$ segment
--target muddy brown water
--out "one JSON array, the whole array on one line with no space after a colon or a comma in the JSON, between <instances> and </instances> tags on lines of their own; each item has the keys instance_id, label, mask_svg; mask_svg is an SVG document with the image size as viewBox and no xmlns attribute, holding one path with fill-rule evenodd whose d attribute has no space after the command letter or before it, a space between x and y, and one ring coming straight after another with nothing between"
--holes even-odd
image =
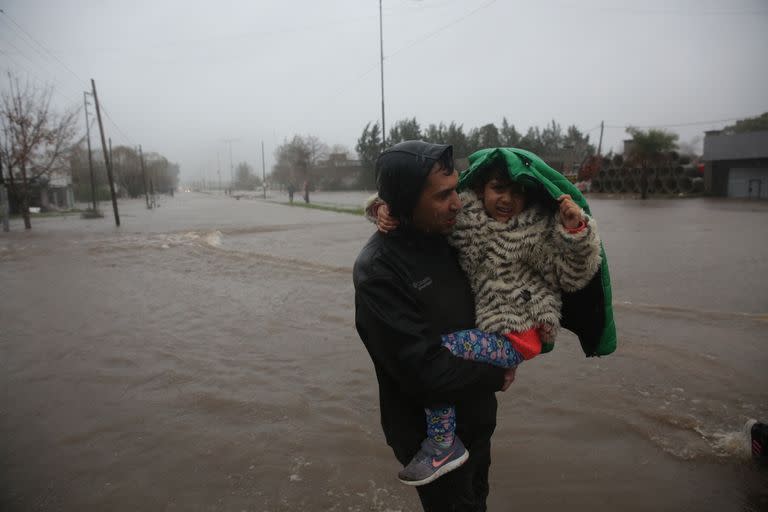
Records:
<instances>
[{"instance_id":1,"label":"muddy brown water","mask_svg":"<svg viewBox=\"0 0 768 512\"><path fill-rule=\"evenodd\" d=\"M0 233L0 510L337 511L419 511L414 491L396 482L397 463L384 442L378 420L377 388L372 366L353 326L352 262L373 228L358 216L190 193L163 200L159 209L147 211L140 201L121 202L122 228L113 228L110 219L84 220L75 217L34 219L31 233L14 221L12 233ZM757 470L746 457L741 428L748 417L768 418L768 204L700 199L637 201L595 199L591 202L609 258L620 343L616 355L585 360L574 336L564 332L554 353L523 364L512 388L500 396L499 422L493 445L490 510L693 510L768 511L768 474ZM357 205L365 194L316 194L318 202Z\"/></svg>"}]
</instances>

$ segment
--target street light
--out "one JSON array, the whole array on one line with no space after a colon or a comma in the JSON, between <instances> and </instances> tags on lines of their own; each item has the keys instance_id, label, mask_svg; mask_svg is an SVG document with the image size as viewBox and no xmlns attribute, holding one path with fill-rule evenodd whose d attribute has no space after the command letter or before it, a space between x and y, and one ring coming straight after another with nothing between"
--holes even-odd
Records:
<instances>
[{"instance_id":1,"label":"street light","mask_svg":"<svg viewBox=\"0 0 768 512\"><path fill-rule=\"evenodd\" d=\"M382 5L382 0L379 0L379 10L380 32L380 60L381 92L382 127L382 148L384 148L386 144L385 117L384 88L384 66L383 43L383 28Z\"/></svg>"}]
</instances>

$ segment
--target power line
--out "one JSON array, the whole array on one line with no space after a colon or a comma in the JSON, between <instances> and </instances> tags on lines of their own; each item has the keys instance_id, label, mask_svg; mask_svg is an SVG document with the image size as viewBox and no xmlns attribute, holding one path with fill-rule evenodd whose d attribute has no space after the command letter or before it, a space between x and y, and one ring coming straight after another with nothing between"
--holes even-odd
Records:
<instances>
[{"instance_id":1,"label":"power line","mask_svg":"<svg viewBox=\"0 0 768 512\"><path fill-rule=\"evenodd\" d=\"M54 78L46 78L33 71L28 67L20 62L9 53L1 49L0 48L0 53L7 57L11 61L19 68L23 70L30 77L34 78L44 88L49 87L53 90L53 92L68 102L75 102L72 98L64 96L64 93L55 87L50 87L51 82L61 88L66 90L66 93L71 94L75 97L75 93L69 87L62 85L59 81ZM14 45L9 42L10 45L17 49L18 53L23 56L34 66L36 64L24 54Z\"/></svg>"},{"instance_id":2,"label":"power line","mask_svg":"<svg viewBox=\"0 0 768 512\"><path fill-rule=\"evenodd\" d=\"M734 118L705 121L688 122L665 124L637 125L633 124L621 125L607 125L605 127L625 129L629 127L649 129L647 128L667 128L691 126L710 125L738 121L749 117L751 116L744 116Z\"/></svg>"},{"instance_id":3,"label":"power line","mask_svg":"<svg viewBox=\"0 0 768 512\"><path fill-rule=\"evenodd\" d=\"M404 47L399 49L387 57L390 58L403 52L424 41L433 37L444 30L453 26L496 2L496 0L490 0L462 16L444 25L416 40Z\"/></svg>"},{"instance_id":4,"label":"power line","mask_svg":"<svg viewBox=\"0 0 768 512\"><path fill-rule=\"evenodd\" d=\"M0 9L0 14L4 15L8 20L12 22L15 27L26 35L29 39L33 41L49 55L55 59L58 63L78 80L78 83L85 83L85 81L80 77L43 44L20 25L8 14L4 10Z\"/></svg>"},{"instance_id":5,"label":"power line","mask_svg":"<svg viewBox=\"0 0 768 512\"><path fill-rule=\"evenodd\" d=\"M388 55L384 55L384 61L397 55L430 38L471 16L477 12L488 7L497 0L489 0L488 2L469 12L457 19L447 24L442 26L420 38L399 49ZM377 63L366 70L356 77L346 81L346 84L337 89L332 96L337 96L348 89L352 85L361 79L367 76L378 68L379 64Z\"/></svg>"},{"instance_id":6,"label":"power line","mask_svg":"<svg viewBox=\"0 0 768 512\"><path fill-rule=\"evenodd\" d=\"M100 102L100 106L102 110L106 116L117 131L121 134L125 141L134 146L138 145L128 136L126 134L117 124L110 115L105 107L103 102Z\"/></svg>"}]
</instances>

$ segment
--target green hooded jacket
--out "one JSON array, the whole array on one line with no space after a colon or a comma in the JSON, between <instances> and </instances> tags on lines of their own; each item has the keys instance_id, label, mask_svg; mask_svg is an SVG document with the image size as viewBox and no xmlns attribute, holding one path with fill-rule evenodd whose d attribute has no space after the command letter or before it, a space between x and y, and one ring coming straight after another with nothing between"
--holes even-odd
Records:
<instances>
[{"instance_id":1,"label":"green hooded jacket","mask_svg":"<svg viewBox=\"0 0 768 512\"><path fill-rule=\"evenodd\" d=\"M607 355L615 351L617 343L617 336L613 313L610 279L606 255L601 242L601 255L602 261L599 271L584 289L571 293L563 293L561 325L578 336L585 356L600 356ZM458 188L460 191L470 187L483 169L492 163L500 160L506 163L510 178L514 181L541 189L555 201L561 194L569 194L572 198L586 213L591 215L589 207L583 195L571 182L560 173L549 166L539 157L530 151L514 148L487 148L469 155L469 168L460 175ZM550 345L543 348L544 353L552 349Z\"/></svg>"}]
</instances>

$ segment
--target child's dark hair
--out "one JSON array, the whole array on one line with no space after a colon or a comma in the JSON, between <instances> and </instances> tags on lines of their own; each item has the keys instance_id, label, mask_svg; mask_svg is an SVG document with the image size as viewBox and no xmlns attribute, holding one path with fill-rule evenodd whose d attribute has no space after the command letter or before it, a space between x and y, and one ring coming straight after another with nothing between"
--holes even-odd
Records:
<instances>
[{"instance_id":1,"label":"child's dark hair","mask_svg":"<svg viewBox=\"0 0 768 512\"><path fill-rule=\"evenodd\" d=\"M494 179L496 179L503 183L519 184L526 198L526 209L534 204L539 204L553 211L557 210L557 202L550 197L537 181L529 180L513 180L509 173L506 162L502 159L497 159L480 169L477 178L471 183L470 187L478 196L482 194L488 182Z\"/></svg>"}]
</instances>

